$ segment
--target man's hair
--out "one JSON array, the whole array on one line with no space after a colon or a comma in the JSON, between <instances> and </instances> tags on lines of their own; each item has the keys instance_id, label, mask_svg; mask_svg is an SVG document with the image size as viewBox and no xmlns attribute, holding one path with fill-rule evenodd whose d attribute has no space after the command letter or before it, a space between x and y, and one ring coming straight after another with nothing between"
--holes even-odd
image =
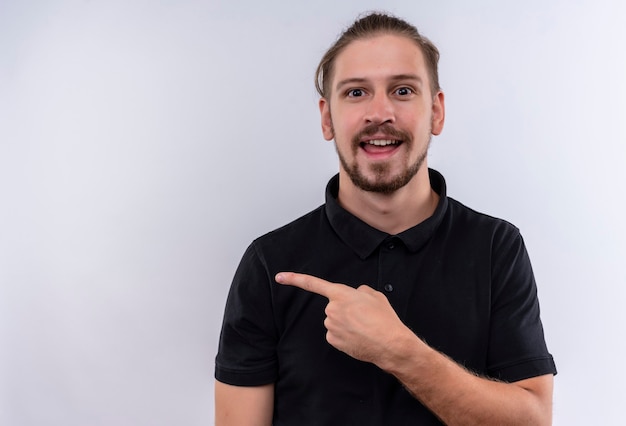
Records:
<instances>
[{"instance_id":1,"label":"man's hair","mask_svg":"<svg viewBox=\"0 0 626 426\"><path fill-rule=\"evenodd\" d=\"M336 58L351 42L384 34L400 35L413 40L423 53L430 80L430 86L433 97L440 89L438 75L438 69L439 51L433 43L418 32L417 28L404 20L388 14L376 12L372 12L359 18L341 34L334 44L329 48L320 61L315 74L315 86L321 97L329 99L331 88L331 82Z\"/></svg>"}]
</instances>

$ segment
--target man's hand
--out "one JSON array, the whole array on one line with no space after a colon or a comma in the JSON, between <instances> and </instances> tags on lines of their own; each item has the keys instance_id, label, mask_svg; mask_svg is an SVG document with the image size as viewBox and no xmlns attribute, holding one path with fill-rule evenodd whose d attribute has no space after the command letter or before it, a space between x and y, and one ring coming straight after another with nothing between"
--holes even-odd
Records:
<instances>
[{"instance_id":1,"label":"man's hand","mask_svg":"<svg viewBox=\"0 0 626 426\"><path fill-rule=\"evenodd\" d=\"M334 347L357 359L380 365L393 348L393 343L399 333L411 332L400 320L385 295L366 285L362 285L356 289L342 284L329 282L313 276L289 272L282 272L276 275L276 281L281 284L294 286L328 298L329 302L325 310L326 317L324 324L327 329L326 339Z\"/></svg>"}]
</instances>

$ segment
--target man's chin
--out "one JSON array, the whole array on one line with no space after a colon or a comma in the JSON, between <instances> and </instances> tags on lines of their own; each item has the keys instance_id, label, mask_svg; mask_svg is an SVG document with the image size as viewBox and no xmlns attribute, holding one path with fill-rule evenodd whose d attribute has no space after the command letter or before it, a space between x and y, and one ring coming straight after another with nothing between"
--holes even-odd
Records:
<instances>
[{"instance_id":1,"label":"man's chin","mask_svg":"<svg viewBox=\"0 0 626 426\"><path fill-rule=\"evenodd\" d=\"M383 194L390 194L407 185L417 174L423 164L426 157L426 152L414 163L409 167L405 168L401 167L399 169L397 164L383 163L368 164L361 168L358 163L352 164L348 164L338 150L340 162L342 170L347 174L354 186L364 191Z\"/></svg>"},{"instance_id":2,"label":"man's chin","mask_svg":"<svg viewBox=\"0 0 626 426\"><path fill-rule=\"evenodd\" d=\"M369 178L362 176L349 176L355 186L364 191L368 192L384 194L390 194L394 192L408 184L412 178L412 176L404 175L381 178L380 177L374 178Z\"/></svg>"}]
</instances>

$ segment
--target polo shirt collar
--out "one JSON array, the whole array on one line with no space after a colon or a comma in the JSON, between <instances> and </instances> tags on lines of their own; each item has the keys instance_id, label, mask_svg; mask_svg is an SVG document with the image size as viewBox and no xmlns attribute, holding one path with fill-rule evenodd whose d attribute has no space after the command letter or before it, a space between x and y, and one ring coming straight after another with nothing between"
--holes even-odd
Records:
<instances>
[{"instance_id":1,"label":"polo shirt collar","mask_svg":"<svg viewBox=\"0 0 626 426\"><path fill-rule=\"evenodd\" d=\"M371 255L381 243L391 238L398 238L412 252L419 250L431 237L441 222L447 209L448 203L445 180L441 174L433 169L429 169L429 175L431 186L436 193L440 196L438 204L432 216L417 225L394 236L374 228L350 213L338 204L339 175L335 175L329 182L326 188L326 198L325 211L331 226L337 234L360 258L364 259Z\"/></svg>"}]
</instances>

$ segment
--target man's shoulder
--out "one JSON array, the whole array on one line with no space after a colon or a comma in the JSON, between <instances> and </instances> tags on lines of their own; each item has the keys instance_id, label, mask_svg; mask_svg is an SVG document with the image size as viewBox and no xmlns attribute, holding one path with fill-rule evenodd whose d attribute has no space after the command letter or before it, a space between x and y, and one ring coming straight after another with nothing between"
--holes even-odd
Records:
<instances>
[{"instance_id":1,"label":"man's shoulder","mask_svg":"<svg viewBox=\"0 0 626 426\"><path fill-rule=\"evenodd\" d=\"M511 235L519 235L519 228L507 220L478 211L464 204L453 198L448 197L448 211L450 220L455 224L464 227L470 227L481 232L489 231L494 232L503 233Z\"/></svg>"},{"instance_id":2,"label":"man's shoulder","mask_svg":"<svg viewBox=\"0 0 626 426\"><path fill-rule=\"evenodd\" d=\"M308 238L322 230L319 228L327 223L325 205L323 204L315 209L280 227L260 236L254 240L253 244L260 246L265 246L289 242L295 239Z\"/></svg>"},{"instance_id":3,"label":"man's shoulder","mask_svg":"<svg viewBox=\"0 0 626 426\"><path fill-rule=\"evenodd\" d=\"M441 244L461 250L464 256L472 256L476 259L488 260L492 262L501 263L513 262L516 257L525 252L525 244L519 228L507 220L483 213L467 206L452 198L448 198L448 206L446 218L440 227L437 235Z\"/></svg>"}]
</instances>

